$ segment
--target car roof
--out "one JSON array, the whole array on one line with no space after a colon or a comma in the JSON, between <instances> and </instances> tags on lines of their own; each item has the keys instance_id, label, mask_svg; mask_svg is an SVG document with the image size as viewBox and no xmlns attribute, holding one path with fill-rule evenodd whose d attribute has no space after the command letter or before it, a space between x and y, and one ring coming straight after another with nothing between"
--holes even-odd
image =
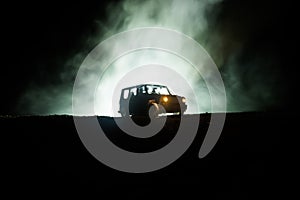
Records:
<instances>
[{"instance_id":1,"label":"car roof","mask_svg":"<svg viewBox=\"0 0 300 200\"><path fill-rule=\"evenodd\" d=\"M124 90L128 89L137 88L143 86L153 86L164 87L168 87L164 85L152 84L138 84L140 85L130 86L132 87L128 87L121 89Z\"/></svg>"}]
</instances>

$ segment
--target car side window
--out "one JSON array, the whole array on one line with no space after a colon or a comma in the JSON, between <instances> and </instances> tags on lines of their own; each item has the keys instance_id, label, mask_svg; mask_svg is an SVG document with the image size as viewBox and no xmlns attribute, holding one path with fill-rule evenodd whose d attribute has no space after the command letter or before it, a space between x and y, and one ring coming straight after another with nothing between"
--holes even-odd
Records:
<instances>
[{"instance_id":1,"label":"car side window","mask_svg":"<svg viewBox=\"0 0 300 200\"><path fill-rule=\"evenodd\" d=\"M129 90L124 90L123 93L123 99L127 99L129 96Z\"/></svg>"},{"instance_id":2,"label":"car side window","mask_svg":"<svg viewBox=\"0 0 300 200\"><path fill-rule=\"evenodd\" d=\"M146 92L145 86L142 86L138 88L138 94L145 94Z\"/></svg>"},{"instance_id":3,"label":"car side window","mask_svg":"<svg viewBox=\"0 0 300 200\"><path fill-rule=\"evenodd\" d=\"M132 88L130 91L130 96L133 96L131 95L136 96L137 94L137 88Z\"/></svg>"},{"instance_id":4,"label":"car side window","mask_svg":"<svg viewBox=\"0 0 300 200\"><path fill-rule=\"evenodd\" d=\"M151 94L153 89L152 88L151 86L147 86L147 93L150 94Z\"/></svg>"}]
</instances>

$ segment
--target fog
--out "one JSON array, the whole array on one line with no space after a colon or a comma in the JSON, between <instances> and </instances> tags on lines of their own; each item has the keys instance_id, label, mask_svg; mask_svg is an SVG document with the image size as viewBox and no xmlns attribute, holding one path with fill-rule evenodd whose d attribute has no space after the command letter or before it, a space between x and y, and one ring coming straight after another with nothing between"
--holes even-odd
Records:
<instances>
[{"instance_id":1,"label":"fog","mask_svg":"<svg viewBox=\"0 0 300 200\"><path fill-rule=\"evenodd\" d=\"M207 50L219 68L226 87L228 109L222 111L246 111L261 110L276 103L272 94L272 89L279 75L272 71L268 72L269 76L265 77L263 67L272 65L269 60L257 56L247 62L240 62L240 57L243 53L246 38L241 35L234 37L230 34L231 30L227 28L229 20L219 18L221 0L204 0L200 1L192 0L166 0L162 1L156 0L139 1L135 0L125 0L118 3L108 4L106 10L106 18L94 19L99 31L88 36L83 42L96 45L115 34L125 31L143 27L160 27L178 31L194 39ZM169 67L186 79L193 89L199 102L189 101L187 113L210 112L210 98L206 86L201 77L194 74L191 66L178 57L165 52L145 50L123 56L110 65L101 78L98 85L95 100L95 112L84 114L113 115L113 107L118 106L116 98L112 99L116 87L120 79L138 66L151 63L159 63ZM72 114L72 88L76 73L90 49L84 49L79 53L74 55L61 66L61 72L57 75L62 79L62 84L51 84L42 88L37 85L31 85L20 100L20 105L27 105L19 109L25 114ZM188 100L191 95L184 88L174 87L170 88L177 94L186 96ZM92 76L100 76L92 72L86 75L87 81ZM148 77L147 73L140 76Z\"/></svg>"}]
</instances>

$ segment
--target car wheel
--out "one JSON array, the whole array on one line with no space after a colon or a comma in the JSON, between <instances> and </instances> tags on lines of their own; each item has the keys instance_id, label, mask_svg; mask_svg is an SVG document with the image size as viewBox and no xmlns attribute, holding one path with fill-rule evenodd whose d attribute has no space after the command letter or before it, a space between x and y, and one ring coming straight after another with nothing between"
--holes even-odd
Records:
<instances>
[{"instance_id":1,"label":"car wheel","mask_svg":"<svg viewBox=\"0 0 300 200\"><path fill-rule=\"evenodd\" d=\"M159 113L159 109L157 104L155 103L154 103L149 107L148 112L150 118L157 118Z\"/></svg>"}]
</instances>

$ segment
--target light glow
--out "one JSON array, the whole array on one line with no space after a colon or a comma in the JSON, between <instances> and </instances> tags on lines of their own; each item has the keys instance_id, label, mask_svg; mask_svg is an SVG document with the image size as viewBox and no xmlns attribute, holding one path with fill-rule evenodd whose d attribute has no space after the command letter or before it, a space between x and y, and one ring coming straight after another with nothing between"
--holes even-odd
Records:
<instances>
[{"instance_id":1,"label":"light glow","mask_svg":"<svg viewBox=\"0 0 300 200\"><path fill-rule=\"evenodd\" d=\"M164 102L168 102L168 97L164 96L163 99Z\"/></svg>"}]
</instances>

